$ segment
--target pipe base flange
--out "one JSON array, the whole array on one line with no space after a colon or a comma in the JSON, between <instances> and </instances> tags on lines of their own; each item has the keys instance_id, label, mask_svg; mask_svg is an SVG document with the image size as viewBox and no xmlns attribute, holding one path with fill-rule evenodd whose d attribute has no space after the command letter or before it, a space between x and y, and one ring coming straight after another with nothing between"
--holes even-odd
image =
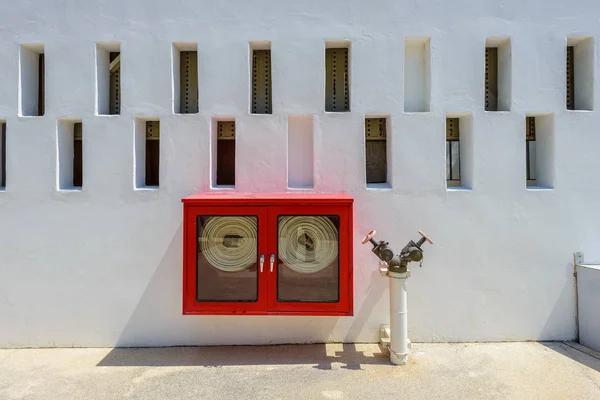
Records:
<instances>
[{"instance_id":1,"label":"pipe base flange","mask_svg":"<svg viewBox=\"0 0 600 400\"><path fill-rule=\"evenodd\" d=\"M390 362L395 365L406 365L408 361L408 352L406 353L397 353L393 351L390 348Z\"/></svg>"}]
</instances>

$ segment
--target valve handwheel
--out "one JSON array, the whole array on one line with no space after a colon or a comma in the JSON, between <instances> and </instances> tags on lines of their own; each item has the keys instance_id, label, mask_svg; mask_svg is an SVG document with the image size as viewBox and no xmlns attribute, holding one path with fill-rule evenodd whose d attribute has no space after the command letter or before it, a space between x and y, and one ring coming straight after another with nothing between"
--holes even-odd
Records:
<instances>
[{"instance_id":1,"label":"valve handwheel","mask_svg":"<svg viewBox=\"0 0 600 400\"><path fill-rule=\"evenodd\" d=\"M372 230L363 238L361 242L362 244L366 244L368 242L373 238L376 233L376 231L374 230Z\"/></svg>"},{"instance_id":2,"label":"valve handwheel","mask_svg":"<svg viewBox=\"0 0 600 400\"><path fill-rule=\"evenodd\" d=\"M433 244L433 243L432 239L428 237L429 236L425 234L425 233L420 230L418 230L418 232L429 244Z\"/></svg>"}]
</instances>

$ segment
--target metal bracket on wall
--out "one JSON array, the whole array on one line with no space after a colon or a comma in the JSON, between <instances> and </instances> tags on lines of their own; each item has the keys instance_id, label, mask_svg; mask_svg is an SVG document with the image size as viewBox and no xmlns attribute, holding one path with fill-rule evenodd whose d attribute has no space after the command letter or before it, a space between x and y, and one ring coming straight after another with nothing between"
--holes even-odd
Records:
<instances>
[{"instance_id":1,"label":"metal bracket on wall","mask_svg":"<svg viewBox=\"0 0 600 400\"><path fill-rule=\"evenodd\" d=\"M217 140L235 140L235 121L218 121Z\"/></svg>"},{"instance_id":2,"label":"metal bracket on wall","mask_svg":"<svg viewBox=\"0 0 600 400\"><path fill-rule=\"evenodd\" d=\"M386 129L386 118L365 118L365 137L367 141L376 140L381 141L381 140L385 141L387 136Z\"/></svg>"},{"instance_id":3,"label":"metal bracket on wall","mask_svg":"<svg viewBox=\"0 0 600 400\"><path fill-rule=\"evenodd\" d=\"M198 105L198 60L197 51L180 51L180 113L185 114L194 113L198 113L199 106Z\"/></svg>"},{"instance_id":4,"label":"metal bracket on wall","mask_svg":"<svg viewBox=\"0 0 600 400\"><path fill-rule=\"evenodd\" d=\"M447 118L446 121L446 140L449 141L457 141L460 139L459 118Z\"/></svg>"},{"instance_id":5,"label":"metal bracket on wall","mask_svg":"<svg viewBox=\"0 0 600 400\"><path fill-rule=\"evenodd\" d=\"M526 120L526 140L531 141L535 141L536 139L536 132L535 117L527 117Z\"/></svg>"},{"instance_id":6,"label":"metal bracket on wall","mask_svg":"<svg viewBox=\"0 0 600 400\"><path fill-rule=\"evenodd\" d=\"M110 115L120 114L120 52L111 52L109 56L110 60L109 68L110 76L110 87L109 110Z\"/></svg>"},{"instance_id":7,"label":"metal bracket on wall","mask_svg":"<svg viewBox=\"0 0 600 400\"><path fill-rule=\"evenodd\" d=\"M159 140L160 138L159 121L146 121L146 140Z\"/></svg>"},{"instance_id":8,"label":"metal bracket on wall","mask_svg":"<svg viewBox=\"0 0 600 400\"><path fill-rule=\"evenodd\" d=\"M379 183L385 183L387 180L387 131L386 127L387 123L386 118L365 118L366 166L366 184Z\"/></svg>"},{"instance_id":9,"label":"metal bracket on wall","mask_svg":"<svg viewBox=\"0 0 600 400\"><path fill-rule=\"evenodd\" d=\"M341 112L350 110L349 103L349 62L348 58L349 48L328 48L326 51L326 111L331 112Z\"/></svg>"},{"instance_id":10,"label":"metal bracket on wall","mask_svg":"<svg viewBox=\"0 0 600 400\"><path fill-rule=\"evenodd\" d=\"M271 50L253 50L252 71L252 114L272 114L272 101L271 78Z\"/></svg>"}]
</instances>

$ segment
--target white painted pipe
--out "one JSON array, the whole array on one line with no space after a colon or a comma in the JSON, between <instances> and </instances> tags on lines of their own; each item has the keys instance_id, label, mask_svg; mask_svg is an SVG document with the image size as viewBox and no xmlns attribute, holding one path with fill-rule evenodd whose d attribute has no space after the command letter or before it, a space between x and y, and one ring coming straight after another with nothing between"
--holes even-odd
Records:
<instances>
[{"instance_id":1,"label":"white painted pipe","mask_svg":"<svg viewBox=\"0 0 600 400\"><path fill-rule=\"evenodd\" d=\"M408 336L407 313L407 279L410 274L409 272L403 273L388 272L390 287L390 360L392 364L399 365L403 365L407 363L408 359Z\"/></svg>"}]
</instances>

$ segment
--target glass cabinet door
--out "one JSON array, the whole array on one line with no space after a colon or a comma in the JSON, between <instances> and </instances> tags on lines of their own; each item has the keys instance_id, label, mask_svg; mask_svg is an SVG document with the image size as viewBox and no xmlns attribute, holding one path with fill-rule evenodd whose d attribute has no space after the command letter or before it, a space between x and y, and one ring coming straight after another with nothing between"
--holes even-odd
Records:
<instances>
[{"instance_id":1,"label":"glass cabinet door","mask_svg":"<svg viewBox=\"0 0 600 400\"><path fill-rule=\"evenodd\" d=\"M320 302L339 302L339 216L318 216L314 215L286 216L280 215L277 219L277 244L278 248L277 271L277 302L301 302L305 301Z\"/></svg>"},{"instance_id":2,"label":"glass cabinet door","mask_svg":"<svg viewBox=\"0 0 600 400\"><path fill-rule=\"evenodd\" d=\"M342 314L350 312L349 293L351 275L349 269L349 220L346 208L333 206L281 206L269 208L269 255L274 254L274 269L269 274L269 311L275 311L305 314L327 314L338 313Z\"/></svg>"},{"instance_id":3,"label":"glass cabinet door","mask_svg":"<svg viewBox=\"0 0 600 400\"><path fill-rule=\"evenodd\" d=\"M261 266L260 260L265 258L267 242L266 237L267 214L264 207L248 207L242 206L216 207L190 207L187 211L187 224L185 235L188 239L185 247L187 261L184 278L185 293L184 298L184 314L225 314L264 313L267 307L267 281L265 263Z\"/></svg>"},{"instance_id":4,"label":"glass cabinet door","mask_svg":"<svg viewBox=\"0 0 600 400\"><path fill-rule=\"evenodd\" d=\"M254 216L203 216L197 216L197 301L258 301L258 218Z\"/></svg>"}]
</instances>

